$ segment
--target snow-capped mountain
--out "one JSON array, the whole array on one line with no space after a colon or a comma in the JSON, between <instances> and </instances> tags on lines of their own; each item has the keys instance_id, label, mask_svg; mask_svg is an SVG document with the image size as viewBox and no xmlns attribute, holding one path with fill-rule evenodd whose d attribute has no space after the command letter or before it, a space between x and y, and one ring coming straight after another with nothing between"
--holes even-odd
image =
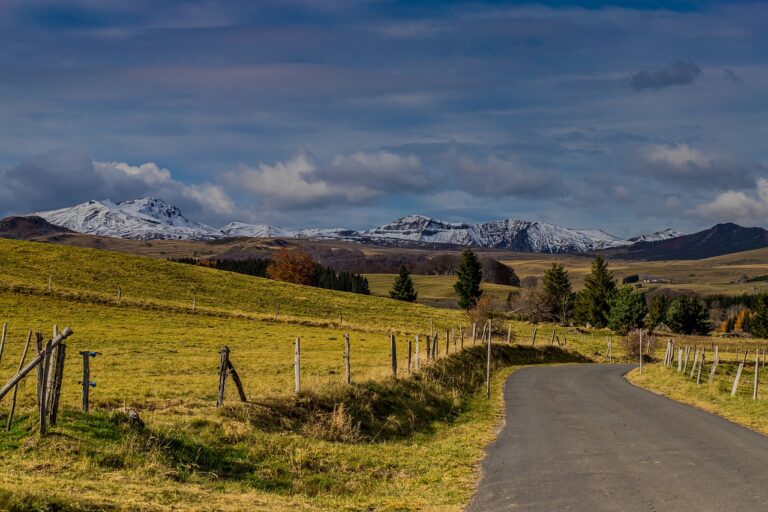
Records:
<instances>
[{"instance_id":1,"label":"snow-capped mountain","mask_svg":"<svg viewBox=\"0 0 768 512\"><path fill-rule=\"evenodd\" d=\"M97 235L142 240L165 239L210 239L224 236L218 229L187 219L178 208L158 198L143 198L117 203L108 200L98 201L90 201L63 209L40 212L33 214L43 218L53 224L79 232Z\"/></svg>"},{"instance_id":2,"label":"snow-capped mountain","mask_svg":"<svg viewBox=\"0 0 768 512\"><path fill-rule=\"evenodd\" d=\"M599 249L631 245L628 241L620 239L600 230L590 229L584 230L565 228L545 223L516 219L512 219L476 224L448 223L422 216L413 215L404 217L382 227L367 230L361 233L366 239L397 241L426 244L472 245L477 247L505 249L524 252L543 252L548 253L571 252L581 253Z\"/></svg>"},{"instance_id":3,"label":"snow-capped mountain","mask_svg":"<svg viewBox=\"0 0 768 512\"><path fill-rule=\"evenodd\" d=\"M667 228L667 229L648 234L641 235L630 238L627 240L634 243L639 242L652 242L666 240L679 237L685 234L672 228Z\"/></svg>"},{"instance_id":4,"label":"snow-capped mountain","mask_svg":"<svg viewBox=\"0 0 768 512\"><path fill-rule=\"evenodd\" d=\"M228 237L326 239L385 245L468 246L503 249L514 251L544 253L583 253L601 249L624 247L639 241L665 240L679 236L679 232L670 229L625 240L596 229L570 229L546 223L517 219L511 219L474 224L446 222L419 215L408 215L383 226L361 231L345 229L308 228L293 230L268 225L233 222L219 229L187 219L177 207L159 198L144 198L116 203L107 200L87 202L67 208L35 213L52 224L83 233L140 240L167 239L205 240Z\"/></svg>"}]
</instances>

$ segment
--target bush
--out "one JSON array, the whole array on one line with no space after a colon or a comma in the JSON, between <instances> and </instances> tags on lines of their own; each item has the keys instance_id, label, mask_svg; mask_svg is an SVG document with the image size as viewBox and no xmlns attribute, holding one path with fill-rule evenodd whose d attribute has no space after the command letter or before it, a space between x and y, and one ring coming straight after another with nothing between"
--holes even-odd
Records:
<instances>
[{"instance_id":1,"label":"bush","mask_svg":"<svg viewBox=\"0 0 768 512\"><path fill-rule=\"evenodd\" d=\"M625 285L617 292L610 302L609 327L613 330L624 333L631 329L642 327L644 318L647 312L647 308L643 294L634 291L631 286Z\"/></svg>"},{"instance_id":2,"label":"bush","mask_svg":"<svg viewBox=\"0 0 768 512\"><path fill-rule=\"evenodd\" d=\"M640 353L640 349L641 329L635 329L628 332L627 335L620 339L624 351L631 360L638 360ZM650 354L654 353L656 346L656 337L645 332L643 332L642 341L643 339L643 359L646 360L651 358Z\"/></svg>"}]
</instances>

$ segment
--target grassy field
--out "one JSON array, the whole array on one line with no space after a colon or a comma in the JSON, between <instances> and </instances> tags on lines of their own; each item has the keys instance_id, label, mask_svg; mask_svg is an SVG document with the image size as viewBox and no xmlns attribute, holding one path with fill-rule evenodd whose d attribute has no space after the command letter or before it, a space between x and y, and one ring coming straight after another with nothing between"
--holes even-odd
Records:
<instances>
[{"instance_id":1,"label":"grassy field","mask_svg":"<svg viewBox=\"0 0 768 512\"><path fill-rule=\"evenodd\" d=\"M415 288L418 293L417 303L426 304L434 307L453 308L458 308L456 294L453 287L456 281L456 276L412 275ZM396 277L396 274L366 274L372 295L382 297L389 297L389 292ZM510 293L517 293L518 288L510 286L487 283L483 283L481 287L484 293L492 298L494 304L503 305L506 301Z\"/></svg>"},{"instance_id":2,"label":"grassy field","mask_svg":"<svg viewBox=\"0 0 768 512\"><path fill-rule=\"evenodd\" d=\"M198 267L98 250L0 240L0 321L8 323L8 337L0 368L6 378L14 373L28 329L50 333L53 325L73 327L63 385L61 421L44 439L37 436L33 377L22 384L17 419L10 433L0 435L0 510L460 510L471 496L479 460L499 421L502 378L512 365L573 360L575 355L547 346L553 326L539 326L538 349L508 347L498 355L490 402L485 400L482 386L484 347L441 359L412 378L406 378L406 341L428 331L430 319L437 332L467 324L463 312L286 284ZM225 408L214 407L220 346L230 346L232 360L242 378L249 403L240 405L230 383ZM91 363L92 415L80 414L80 350L101 352ZM584 353L597 352L604 343L599 335L569 335L568 346ZM293 396L293 339L302 338L302 395ZM343 333L351 334L353 387L343 386ZM390 378L389 333L397 334L400 380ZM513 322L513 339L528 344L532 325ZM120 408L135 407L147 426L130 426ZM499 321L495 340L503 340L507 324ZM282 310L278 317L272 309L277 302ZM117 286L122 288L122 301L117 300Z\"/></svg>"},{"instance_id":3,"label":"grassy field","mask_svg":"<svg viewBox=\"0 0 768 512\"><path fill-rule=\"evenodd\" d=\"M670 369L659 363L646 365L642 373L636 369L627 374L627 379L634 384L676 400L722 416L732 421L768 435L768 390L765 386L766 370L762 353L767 347L766 340L747 340L694 337L682 337L677 340L680 345L685 344L698 347L705 352L705 360L701 374L701 383L697 385L698 367L691 378L693 351L691 351L686 371L677 373L677 360ZM745 351L747 356L735 397L730 396L739 364L744 358ZM753 387L755 375L755 363L756 350L759 354L758 359L759 382L760 386L757 400L753 400ZM714 359L714 344L719 348L719 362L713 380L709 383L709 377ZM662 358L665 347L657 347L656 356Z\"/></svg>"}]
</instances>

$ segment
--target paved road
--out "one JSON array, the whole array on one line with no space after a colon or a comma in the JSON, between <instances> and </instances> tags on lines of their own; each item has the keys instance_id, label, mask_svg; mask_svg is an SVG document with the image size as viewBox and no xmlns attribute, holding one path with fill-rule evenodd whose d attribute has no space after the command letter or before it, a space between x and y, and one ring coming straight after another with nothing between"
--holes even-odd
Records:
<instances>
[{"instance_id":1,"label":"paved road","mask_svg":"<svg viewBox=\"0 0 768 512\"><path fill-rule=\"evenodd\" d=\"M586 512L613 511L768 511L768 438L705 412L677 403L630 385L621 377L632 365L583 365L531 367L514 372L505 384L507 422L483 464L484 476L469 511L581 511Z\"/></svg>"}]
</instances>

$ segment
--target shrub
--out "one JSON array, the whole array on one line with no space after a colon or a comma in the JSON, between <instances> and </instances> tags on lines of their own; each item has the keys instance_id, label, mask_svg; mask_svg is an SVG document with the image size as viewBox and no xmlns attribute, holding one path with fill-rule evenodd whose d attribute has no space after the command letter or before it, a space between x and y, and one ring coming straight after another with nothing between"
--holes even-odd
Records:
<instances>
[{"instance_id":1,"label":"shrub","mask_svg":"<svg viewBox=\"0 0 768 512\"><path fill-rule=\"evenodd\" d=\"M620 340L624 351L631 360L638 360L640 353L640 349L641 329L634 329L630 331ZM645 332L644 331L642 336L643 344L644 361L646 358L650 359L650 354L654 353L656 345L656 337Z\"/></svg>"}]
</instances>

